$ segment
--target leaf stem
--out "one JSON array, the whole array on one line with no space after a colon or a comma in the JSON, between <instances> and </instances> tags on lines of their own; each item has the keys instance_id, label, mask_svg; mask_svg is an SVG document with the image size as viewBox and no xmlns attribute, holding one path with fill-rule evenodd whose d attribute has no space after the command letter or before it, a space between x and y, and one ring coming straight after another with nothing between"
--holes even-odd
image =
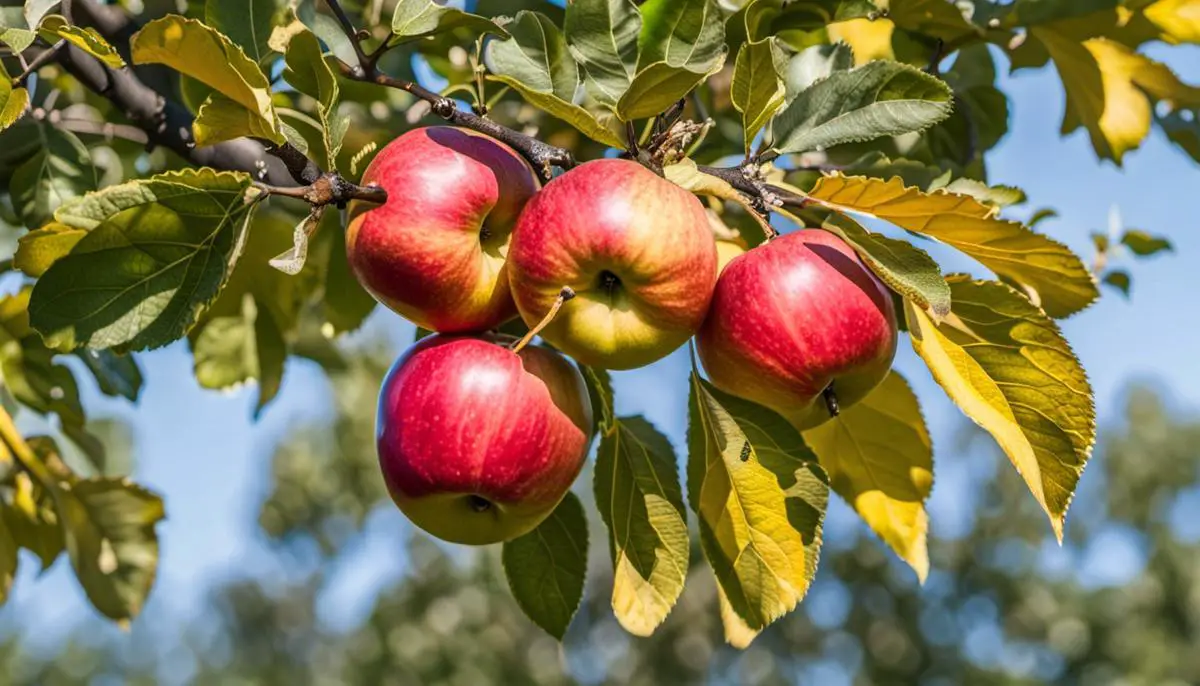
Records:
<instances>
[{"instance_id":1,"label":"leaf stem","mask_svg":"<svg viewBox=\"0 0 1200 686\"><path fill-rule=\"evenodd\" d=\"M564 286L561 290L554 303L546 315L541 321L514 344L509 348L514 353L518 353L528 345L531 340L547 326L548 326L558 313L563 305L568 301L574 298L577 294L568 286Z\"/></svg>"}]
</instances>

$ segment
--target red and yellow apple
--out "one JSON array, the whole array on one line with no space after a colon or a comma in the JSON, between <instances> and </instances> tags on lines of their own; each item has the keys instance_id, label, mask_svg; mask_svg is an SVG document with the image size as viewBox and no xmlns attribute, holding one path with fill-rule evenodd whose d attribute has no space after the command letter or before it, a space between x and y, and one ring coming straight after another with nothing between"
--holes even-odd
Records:
<instances>
[{"instance_id":1,"label":"red and yellow apple","mask_svg":"<svg viewBox=\"0 0 1200 686\"><path fill-rule=\"evenodd\" d=\"M514 354L506 344L513 339L504 336L464 337L433 335L412 346L394 365L381 388L377 420L377 450L385 482L394 502L415 525L444 541L480 545L510 540L532 530L554 510L578 475L584 463L592 436L592 410L582 377L574 365L553 350L526 346Z\"/></svg>"},{"instance_id":2,"label":"red and yellow apple","mask_svg":"<svg viewBox=\"0 0 1200 686\"><path fill-rule=\"evenodd\" d=\"M382 205L353 203L347 233L347 257L360 282L376 299L421 327L448 333L481 331L492 328L516 316L504 268L512 231L525 204L541 186L531 166L517 153L499 141L468 130L451 127L431 127L409 131L383 148L369 164L361 183L378 185L388 191L388 201Z\"/></svg>"},{"instance_id":3,"label":"red and yellow apple","mask_svg":"<svg viewBox=\"0 0 1200 686\"><path fill-rule=\"evenodd\" d=\"M776 238L733 259L721 274L708 315L697 338L698 353L712 383L722 390L773 409L802 431L829 420L832 411L823 396L828 388L838 407L847 408L862 399L888 375L896 352L897 325L891 293L861 261L851 247L832 233L817 229L807 229Z\"/></svg>"},{"instance_id":4,"label":"red and yellow apple","mask_svg":"<svg viewBox=\"0 0 1200 686\"><path fill-rule=\"evenodd\" d=\"M518 223L509 253L509 280L518 309L526 323L533 326L546 317L564 285L573 289L577 297L566 303L542 333L544 339L582 363L612 369L632 369L659 360L688 340L702 323L716 281L717 251L704 209L697 197L632 161L613 159L590 161L553 180L529 202Z\"/></svg>"}]
</instances>

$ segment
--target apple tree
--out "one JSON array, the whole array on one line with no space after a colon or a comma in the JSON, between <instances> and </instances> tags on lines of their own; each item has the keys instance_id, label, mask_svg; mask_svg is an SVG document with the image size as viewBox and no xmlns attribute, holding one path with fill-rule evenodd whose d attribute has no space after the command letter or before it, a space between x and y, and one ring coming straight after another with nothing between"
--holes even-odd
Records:
<instances>
[{"instance_id":1,"label":"apple tree","mask_svg":"<svg viewBox=\"0 0 1200 686\"><path fill-rule=\"evenodd\" d=\"M628 632L649 636L683 593L693 528L715 577L727 641L741 647L800 603L816 570L829 491L846 500L887 546L924 578L933 453L917 397L891 362L899 332L949 397L1002 447L1061 539L1065 515L1096 438L1091 386L1056 322L1088 308L1104 285L1129 294L1128 259L1170 249L1169 241L1136 229L1099 235L1089 261L1042 231L1052 209L1021 212L1022 190L988 183L986 156L1007 134L1009 96L997 86L997 68L1057 70L1067 101L1062 133L1085 129L1099 159L1118 163L1157 126L1183 153L1200 160L1200 92L1144 53L1144 45L1200 42L1195 0L958 2L943 0L572 0L563 5L535 0L194 0L109 4L94 0L0 2L0 220L9 249L0 328L0 601L7 595L22 547L48 565L65 553L96 610L121 623L136 617L155 581L162 498L106 468L104 443L90 431L77 380L136 403L143 383L137 353L186 340L200 385L217 390L256 381L259 412L275 397L291 357L331 364L341 335L358 329L380 300L418 325L450 335L420 342L385 383L383 408L452 395L448 360L408 396L411 365L441 349L461 380L509 364L551 390L502 407L525 422L522 432L486 427L530 461L543 456L531 436L542 430L570 464L518 528L498 533L512 594L534 623L561 637L582 597L588 533L580 500L565 491L595 441L593 489L613 567L612 609ZM687 445L674 446L644 418L619 415L606 369L641 368L684 344L693 348ZM436 425L446 413L381 414L381 457L396 504L427 530L458 516L417 500L388 467L390 456L409 469L413 445L447 460L485 436ZM398 239L387 231L439 216L430 198L473 221L470 254L502 302L466 317L474 286L467 277L431 295L427 274L405 268L459 257L434 254L433 224ZM931 239L961 251L987 276L947 273L921 246ZM51 435L23 435L12 417L22 411L53 417ZM496 515L496 503L477 498L470 515ZM499 335L522 337L500 354ZM472 355L458 340L492 347ZM473 161L483 176L457 178ZM558 434L545 428L563 410Z\"/></svg>"}]
</instances>

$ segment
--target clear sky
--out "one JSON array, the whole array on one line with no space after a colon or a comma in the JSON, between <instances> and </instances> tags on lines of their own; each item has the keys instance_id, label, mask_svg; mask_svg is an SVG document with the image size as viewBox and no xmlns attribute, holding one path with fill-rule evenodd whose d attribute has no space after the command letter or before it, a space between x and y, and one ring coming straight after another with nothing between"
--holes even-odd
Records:
<instances>
[{"instance_id":1,"label":"clear sky","mask_svg":"<svg viewBox=\"0 0 1200 686\"><path fill-rule=\"evenodd\" d=\"M1056 73L1048 69L1004 78L1002 86L1011 96L1011 133L988 158L992 182L1021 186L1030 202L1010 214L1021 219L1039 207L1055 207L1061 216L1038 226L1090 259L1092 252L1089 231L1106 229L1111 208L1118 205L1126 225L1169 236L1177 253L1131 266L1135 278L1131 302L1109 290L1098 304L1065 322L1062 328L1090 374L1102 420L1118 411L1121 392L1132 379L1149 379L1169 389L1180 407L1200 408L1200 268L1200 209L1192 203L1200 190L1200 168L1156 132L1118 168L1110 163L1098 164L1083 130L1061 140L1063 97ZM257 510L268 486L270 449L294 419L319 415L327 410L325 378L313 364L290 362L281 394L257 424L251 420L256 389L219 393L200 389L191 375L191 358L184 343L165 349L141 356L147 382L139 407L103 397L85 381L85 403L93 416L115 414L132 420L137 452L136 479L165 495L169 519L159 527L162 550L160 574L147 614L175 618L201 611L206 590L222 578L250 573L280 576L256 531ZM350 627L369 609L374 591L403 572L395 536L408 530L401 516L389 507L372 516L360 546L334 575L318 609L331 626ZM898 366L919 392L935 443L936 483L930 507L934 530L953 535L959 514L971 506L958 487L967 481L966 464L949 449L961 418L902 340ZM0 630L15 625L49 643L90 611L65 558L42 578L34 574L35 560L26 554L8 606L0 612ZM614 375L620 413L643 413L670 436L682 458L685 443L687 354L684 350L647 369ZM1171 64L1186 81L1200 84L1200 48L1151 51ZM411 340L412 328L380 307L368 328L387 332L400 344ZM855 535L858 525L839 501L831 510L826 540ZM1099 560L1086 556L1063 563L1085 576L1093 568L1117 563L1117 576L1097 580L1120 581L1122 554ZM953 251L933 246L948 271L982 271ZM156 632L181 622L156 622ZM1110 545L1126 545L1118 534Z\"/></svg>"}]
</instances>

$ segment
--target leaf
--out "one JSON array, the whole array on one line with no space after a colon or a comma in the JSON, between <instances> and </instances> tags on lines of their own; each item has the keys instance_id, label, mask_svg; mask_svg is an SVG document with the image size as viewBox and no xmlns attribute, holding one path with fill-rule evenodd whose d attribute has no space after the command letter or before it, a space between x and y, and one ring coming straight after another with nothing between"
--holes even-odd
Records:
<instances>
[{"instance_id":1,"label":"leaf","mask_svg":"<svg viewBox=\"0 0 1200 686\"><path fill-rule=\"evenodd\" d=\"M281 122L270 123L231 99L219 93L213 92L202 104L193 123L193 130L196 147L205 147L243 137L253 137L281 143L288 140Z\"/></svg>"},{"instance_id":2,"label":"leaf","mask_svg":"<svg viewBox=\"0 0 1200 686\"><path fill-rule=\"evenodd\" d=\"M804 595L815 573L821 524L828 498L828 481L800 436L783 418L766 409L722 393L701 379L693 366L689 401L688 460L688 492L691 508L698 514L702 547L732 608L750 629L759 630L793 609Z\"/></svg>"},{"instance_id":3,"label":"leaf","mask_svg":"<svg viewBox=\"0 0 1200 686\"><path fill-rule=\"evenodd\" d=\"M164 64L208 86L249 111L258 122L254 128L273 134L267 139L278 144L285 142L276 113L272 104L269 81L257 64L244 53L242 49L216 30L196 20L173 15L168 15L147 24L131 38L132 60L134 64Z\"/></svg>"},{"instance_id":4,"label":"leaf","mask_svg":"<svg viewBox=\"0 0 1200 686\"><path fill-rule=\"evenodd\" d=\"M940 188L948 192L973 197L980 202L998 208L1002 208L1026 202L1026 194L1019 188L1004 185L990 186L980 181L965 177L956 179L945 185L933 185L927 190L936 190Z\"/></svg>"},{"instance_id":5,"label":"leaf","mask_svg":"<svg viewBox=\"0 0 1200 686\"><path fill-rule=\"evenodd\" d=\"M923 234L948 244L971 256L1000 276L1010 279L1037 294L1042 308L1052 317L1061 318L1082 310L1099 296L1091 272L1069 248L1018 223L997 218L993 210L971 197L941 192L927 193L906 186L897 177L887 181L862 177L823 176L806 196L826 207L874 216L911 231Z\"/></svg>"},{"instance_id":6,"label":"leaf","mask_svg":"<svg viewBox=\"0 0 1200 686\"><path fill-rule=\"evenodd\" d=\"M917 399L907 382L897 372L893 372L865 398L822 425L804 432L804 437L828 474L833 489L853 507L867 524L913 568L923 583L929 571L927 543L928 518L925 508L933 483L932 445Z\"/></svg>"},{"instance_id":7,"label":"leaf","mask_svg":"<svg viewBox=\"0 0 1200 686\"><path fill-rule=\"evenodd\" d=\"M578 67L570 54L563 34L549 18L539 12L521 11L507 27L511 37L506 40L493 40L487 46L487 62L493 74L506 76L524 85L526 89L551 95L567 103L573 102L579 82Z\"/></svg>"},{"instance_id":8,"label":"leaf","mask_svg":"<svg viewBox=\"0 0 1200 686\"><path fill-rule=\"evenodd\" d=\"M44 16L60 4L61 0L25 0L23 13L27 27L38 27Z\"/></svg>"},{"instance_id":9,"label":"leaf","mask_svg":"<svg viewBox=\"0 0 1200 686\"><path fill-rule=\"evenodd\" d=\"M332 327L333 336L357 330L376 307L376 301L362 286L350 268L347 257L345 233L340 226L340 218L336 212L326 212L325 221L331 225L318 233L318 238L325 236L330 243L326 264L323 296L321 301L326 322Z\"/></svg>"},{"instance_id":10,"label":"leaf","mask_svg":"<svg viewBox=\"0 0 1200 686\"><path fill-rule=\"evenodd\" d=\"M616 132L604 125L596 115L582 107L562 100L553 95L529 89L526 85L508 76L491 75L487 79L502 83L514 89L532 105L567 123L592 140L614 148L625 148L625 142Z\"/></svg>"},{"instance_id":11,"label":"leaf","mask_svg":"<svg viewBox=\"0 0 1200 686\"><path fill-rule=\"evenodd\" d=\"M65 548L63 531L59 524L54 502L44 487L34 482L28 473L20 472L13 476L11 504L8 508L0 507L0 514L4 519L10 533L17 544L38 556L42 572L50 567Z\"/></svg>"},{"instance_id":12,"label":"leaf","mask_svg":"<svg viewBox=\"0 0 1200 686\"><path fill-rule=\"evenodd\" d=\"M408 38L431 35L459 28L466 28L477 33L489 33L503 37L509 36L506 30L490 19L448 6L447 0L400 0L396 4L391 24L393 36L397 38Z\"/></svg>"},{"instance_id":13,"label":"leaf","mask_svg":"<svg viewBox=\"0 0 1200 686\"><path fill-rule=\"evenodd\" d=\"M632 82L638 66L638 38L643 22L636 6L629 0L575 0L566 7L564 30L570 51L584 71L584 80L587 91L596 101L614 108Z\"/></svg>"},{"instance_id":14,"label":"leaf","mask_svg":"<svg viewBox=\"0 0 1200 686\"><path fill-rule=\"evenodd\" d=\"M773 148L780 153L792 153L826 149L843 143L868 141L883 136L892 136L921 131L946 118L952 110L951 90L944 82L913 67L896 62L878 61L847 71L837 71L800 93L776 118L774 126L776 141Z\"/></svg>"},{"instance_id":15,"label":"leaf","mask_svg":"<svg viewBox=\"0 0 1200 686\"><path fill-rule=\"evenodd\" d=\"M37 36L36 32L24 27L6 26L5 11L14 11L19 18L20 8L6 8L0 7L0 43L8 46L15 53L21 53L31 45ZM0 67L0 73L2 73L2 67Z\"/></svg>"},{"instance_id":16,"label":"leaf","mask_svg":"<svg viewBox=\"0 0 1200 686\"><path fill-rule=\"evenodd\" d=\"M675 455L668 439L643 418L639 416L618 418L604 433L595 463L595 494L597 506L609 532L609 547L614 569L612 606L618 622L629 632L639 636L649 636L663 622L683 591L689 564L689 542L685 511Z\"/></svg>"},{"instance_id":17,"label":"leaf","mask_svg":"<svg viewBox=\"0 0 1200 686\"><path fill-rule=\"evenodd\" d=\"M141 371L133 355L119 355L109 350L77 350L76 355L81 358L94 377L102 393L114 397L123 397L132 402L137 402L143 381Z\"/></svg>"},{"instance_id":18,"label":"leaf","mask_svg":"<svg viewBox=\"0 0 1200 686\"><path fill-rule=\"evenodd\" d=\"M736 203L745 209L746 213L758 223L765 235L771 235L773 231L768 222L752 207L749 199L725 180L715 176L701 172L693 160L685 158L676 163L666 166L663 170L664 177L683 188L696 194L707 195Z\"/></svg>"},{"instance_id":19,"label":"leaf","mask_svg":"<svg viewBox=\"0 0 1200 686\"><path fill-rule=\"evenodd\" d=\"M837 43L833 45L815 45L802 50L788 61L786 72L786 101L790 102L801 92L835 72L850 70L854 65L854 58L850 47L844 43Z\"/></svg>"},{"instance_id":20,"label":"leaf","mask_svg":"<svg viewBox=\"0 0 1200 686\"><path fill-rule=\"evenodd\" d=\"M638 39L638 72L642 71L657 63L662 63L701 74L709 73L718 61L722 61L725 51L724 19L715 0L648 0L640 5L642 24Z\"/></svg>"},{"instance_id":21,"label":"leaf","mask_svg":"<svg viewBox=\"0 0 1200 686\"><path fill-rule=\"evenodd\" d=\"M1050 25L1031 28L1029 33L1046 47L1061 78L1067 97L1062 133L1069 133L1082 125L1086 128L1097 155L1120 164L1125 152L1137 148L1149 132L1154 102L1163 101L1186 107L1200 107L1200 88L1184 85L1168 67L1114 41L1103 38L1093 38L1081 42Z\"/></svg>"},{"instance_id":22,"label":"leaf","mask_svg":"<svg viewBox=\"0 0 1200 686\"><path fill-rule=\"evenodd\" d=\"M283 75L286 81L299 91L314 98L323 109L322 119L323 123L331 115L339 97L339 86L332 70L325 60L321 46L316 36L308 31L301 31L292 37L288 45L285 59L286 65Z\"/></svg>"},{"instance_id":23,"label":"leaf","mask_svg":"<svg viewBox=\"0 0 1200 686\"><path fill-rule=\"evenodd\" d=\"M595 431L606 435L615 422L614 395L609 372L602 368L585 365L578 365L583 376L596 423Z\"/></svg>"},{"instance_id":24,"label":"leaf","mask_svg":"<svg viewBox=\"0 0 1200 686\"><path fill-rule=\"evenodd\" d=\"M1200 109L1196 110L1179 110L1157 118L1158 123L1171 142L1178 146L1195 160L1200 161ZM4 122L0 120L0 126Z\"/></svg>"},{"instance_id":25,"label":"leaf","mask_svg":"<svg viewBox=\"0 0 1200 686\"><path fill-rule=\"evenodd\" d=\"M37 227L48 221L58 207L95 188L97 184L96 172L87 148L73 133L51 126L38 125L36 129L41 143L34 155L19 166L12 175L10 186L14 210L28 228Z\"/></svg>"},{"instance_id":26,"label":"leaf","mask_svg":"<svg viewBox=\"0 0 1200 686\"><path fill-rule=\"evenodd\" d=\"M0 607L6 602L17 571L18 559L18 545L7 524L8 514L8 506L0 500Z\"/></svg>"},{"instance_id":27,"label":"leaf","mask_svg":"<svg viewBox=\"0 0 1200 686\"><path fill-rule=\"evenodd\" d=\"M11 80L0 64L0 133L11 126L22 117L29 105L29 91L24 88L12 88Z\"/></svg>"},{"instance_id":28,"label":"leaf","mask_svg":"<svg viewBox=\"0 0 1200 686\"><path fill-rule=\"evenodd\" d=\"M111 69L119 69L124 67L125 63L114 47L109 44L100 33L93 28L86 28L72 25L61 15L48 15L41 22L38 29L41 34L48 42L53 43L60 39L64 40L90 55L98 59Z\"/></svg>"},{"instance_id":29,"label":"leaf","mask_svg":"<svg viewBox=\"0 0 1200 686\"><path fill-rule=\"evenodd\" d=\"M503 544L502 562L511 592L520 607L531 620L548 633L561 641L581 600L587 568L588 537L586 516L578 497L569 491L550 516L531 532Z\"/></svg>"},{"instance_id":30,"label":"leaf","mask_svg":"<svg viewBox=\"0 0 1200 686\"><path fill-rule=\"evenodd\" d=\"M1121 270L1114 270L1105 274L1102 283L1112 287L1121 292L1127 299L1130 295L1131 289L1131 276L1127 271Z\"/></svg>"},{"instance_id":31,"label":"leaf","mask_svg":"<svg viewBox=\"0 0 1200 686\"><path fill-rule=\"evenodd\" d=\"M720 615L722 622L725 640L731 646L740 650L747 648L760 632L748 626L733 608L723 588L718 583L717 588Z\"/></svg>"},{"instance_id":32,"label":"leaf","mask_svg":"<svg viewBox=\"0 0 1200 686\"><path fill-rule=\"evenodd\" d=\"M159 549L155 526L165 515L162 501L157 495L125 479L101 478L75 481L69 489L59 489L56 499L68 549L75 572L92 604L104 615L115 620L130 620L139 614L156 577Z\"/></svg>"},{"instance_id":33,"label":"leaf","mask_svg":"<svg viewBox=\"0 0 1200 686\"><path fill-rule=\"evenodd\" d=\"M282 333L267 310L260 310L253 296L247 293L242 298L243 310L240 316L221 316L210 319L197 329L197 333L192 339L195 376L202 387L216 389L229 388L250 380L258 380L260 389L256 409L256 416L275 396L281 384L288 349Z\"/></svg>"},{"instance_id":34,"label":"leaf","mask_svg":"<svg viewBox=\"0 0 1200 686\"><path fill-rule=\"evenodd\" d=\"M276 0L206 0L204 9L205 15L205 23L227 36L235 44L241 47L247 56L256 62L261 63L271 55L272 49L269 44L273 28L273 20L276 10Z\"/></svg>"},{"instance_id":35,"label":"leaf","mask_svg":"<svg viewBox=\"0 0 1200 686\"><path fill-rule=\"evenodd\" d=\"M1133 229L1125 231L1120 241L1136 255L1141 257L1150 256L1164 251L1173 253L1174 249L1169 240L1152 235L1144 231Z\"/></svg>"},{"instance_id":36,"label":"leaf","mask_svg":"<svg viewBox=\"0 0 1200 686\"><path fill-rule=\"evenodd\" d=\"M834 214L827 218L823 227L836 233L848 243L870 268L889 288L932 314L935 320L939 321L950 313L951 301L950 290L945 281L939 266L926 252L906 241L894 239L867 230L848 216Z\"/></svg>"},{"instance_id":37,"label":"leaf","mask_svg":"<svg viewBox=\"0 0 1200 686\"><path fill-rule=\"evenodd\" d=\"M749 151L755 137L783 104L786 91L783 76L787 66L787 55L773 36L762 41L745 43L737 54L731 86L732 104L742 115L745 146Z\"/></svg>"},{"instance_id":38,"label":"leaf","mask_svg":"<svg viewBox=\"0 0 1200 686\"><path fill-rule=\"evenodd\" d=\"M55 222L51 222L40 228L22 235L18 240L18 246L13 258L13 265L30 277L40 277L58 259L67 253L86 235L86 231Z\"/></svg>"},{"instance_id":39,"label":"leaf","mask_svg":"<svg viewBox=\"0 0 1200 686\"><path fill-rule=\"evenodd\" d=\"M702 82L707 75L695 73L683 68L671 66L663 62L651 65L638 73L616 104L615 112L620 119L627 122L632 120L652 117L663 112Z\"/></svg>"},{"instance_id":40,"label":"leaf","mask_svg":"<svg viewBox=\"0 0 1200 686\"><path fill-rule=\"evenodd\" d=\"M251 182L248 175L200 169L164 174L103 189L65 205L55 214L58 222L90 232L45 272L34 287L30 310L31 323L51 345L65 351L81 346L99 349L114 347L133 350L162 346L182 336L195 322L203 308L214 298L226 277L243 230L243 220L251 208L245 203Z\"/></svg>"},{"instance_id":41,"label":"leaf","mask_svg":"<svg viewBox=\"0 0 1200 686\"><path fill-rule=\"evenodd\" d=\"M928 365L934 377L965 414L993 435L1025 480L1033 494L1048 515L1057 538L1061 541L1063 522L1078 480L1090 455L1096 432L1092 389L1083 368L1052 320L1013 289L998 282L974 281L964 276L948 277L953 297L953 315L939 326L913 307L905 307L913 347Z\"/></svg>"},{"instance_id":42,"label":"leaf","mask_svg":"<svg viewBox=\"0 0 1200 686\"><path fill-rule=\"evenodd\" d=\"M959 41L973 35L981 35L982 31L965 18L959 6L943 0L882 0L874 3L898 27L934 39L939 39L945 42Z\"/></svg>"}]
</instances>

